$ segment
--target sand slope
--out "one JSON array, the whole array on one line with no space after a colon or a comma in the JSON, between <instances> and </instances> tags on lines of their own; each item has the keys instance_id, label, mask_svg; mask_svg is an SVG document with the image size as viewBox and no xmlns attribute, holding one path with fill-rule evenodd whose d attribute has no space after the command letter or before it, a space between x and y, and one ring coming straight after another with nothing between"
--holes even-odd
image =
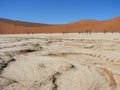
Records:
<instances>
[{"instance_id":1,"label":"sand slope","mask_svg":"<svg viewBox=\"0 0 120 90\"><path fill-rule=\"evenodd\" d=\"M100 33L96 34L97 33L92 33L92 35L88 34L64 34L66 35L60 34L37 34L31 35L33 34L27 35L28 34L18 35L0 35L0 90L120 90L120 69L119 71L120 65L120 37L119 33L113 33L115 34L110 33L104 34Z\"/></svg>"},{"instance_id":2,"label":"sand slope","mask_svg":"<svg viewBox=\"0 0 120 90\"><path fill-rule=\"evenodd\" d=\"M112 19L100 21L94 20L82 20L75 22L70 23L62 25L53 25L38 23L33 23L27 22L17 21L6 19L2 19L1 17L0 22L0 34L11 34L9 33L13 34L18 33L16 34L23 33L49 33L54 32L52 33L59 32L120 32L120 16L118 17L116 17Z\"/></svg>"}]
</instances>

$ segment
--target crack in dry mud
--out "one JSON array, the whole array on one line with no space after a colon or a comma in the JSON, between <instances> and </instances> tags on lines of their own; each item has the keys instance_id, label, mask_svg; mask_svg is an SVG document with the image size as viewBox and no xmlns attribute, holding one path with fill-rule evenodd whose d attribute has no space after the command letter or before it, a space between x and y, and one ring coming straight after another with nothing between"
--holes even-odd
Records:
<instances>
[{"instance_id":1,"label":"crack in dry mud","mask_svg":"<svg viewBox=\"0 0 120 90\"><path fill-rule=\"evenodd\" d=\"M57 90L58 85L56 83L57 78L60 76L60 73L58 72L54 74L51 79L53 84L54 84L54 86L52 90Z\"/></svg>"},{"instance_id":2,"label":"crack in dry mud","mask_svg":"<svg viewBox=\"0 0 120 90\"><path fill-rule=\"evenodd\" d=\"M15 59L13 57L11 60L7 61L8 62L2 61L0 64L0 75L2 72L10 63L15 61Z\"/></svg>"}]
</instances>

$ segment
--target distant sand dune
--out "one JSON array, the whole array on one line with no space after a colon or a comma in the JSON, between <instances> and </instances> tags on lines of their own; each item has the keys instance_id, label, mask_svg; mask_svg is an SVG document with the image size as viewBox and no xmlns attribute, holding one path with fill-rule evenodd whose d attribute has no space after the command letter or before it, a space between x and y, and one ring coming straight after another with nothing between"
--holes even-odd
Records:
<instances>
[{"instance_id":1,"label":"distant sand dune","mask_svg":"<svg viewBox=\"0 0 120 90\"><path fill-rule=\"evenodd\" d=\"M72 33L70 32L80 32L78 33L83 32L120 32L120 16L112 19L100 21L94 20L81 20L79 21L66 24L62 25L64 24L58 25L52 25L48 24L36 23L27 22L17 21L6 19L2 19L1 17L0 22L0 34L12 34L27 33L57 33L61 32L63 33L68 32Z\"/></svg>"}]
</instances>

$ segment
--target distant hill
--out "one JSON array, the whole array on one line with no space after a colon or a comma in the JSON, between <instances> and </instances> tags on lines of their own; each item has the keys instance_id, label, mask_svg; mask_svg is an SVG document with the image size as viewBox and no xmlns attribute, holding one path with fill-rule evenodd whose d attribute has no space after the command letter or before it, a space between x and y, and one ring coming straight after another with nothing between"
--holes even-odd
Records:
<instances>
[{"instance_id":1,"label":"distant hill","mask_svg":"<svg viewBox=\"0 0 120 90\"><path fill-rule=\"evenodd\" d=\"M51 25L49 24L35 23L28 22L18 21L8 19L0 18L0 34L17 34L21 33L19 34L26 33L49 33L54 32L52 33L67 32L120 32L120 16L118 17L117 17L107 20L100 21L96 20L82 20L66 24L60 25Z\"/></svg>"}]
</instances>

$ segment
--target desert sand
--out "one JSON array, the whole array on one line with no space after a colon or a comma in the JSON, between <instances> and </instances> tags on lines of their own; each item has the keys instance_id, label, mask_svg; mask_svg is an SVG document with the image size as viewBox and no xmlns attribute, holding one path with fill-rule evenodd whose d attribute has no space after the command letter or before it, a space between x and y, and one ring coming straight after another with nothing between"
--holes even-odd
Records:
<instances>
[{"instance_id":1,"label":"desert sand","mask_svg":"<svg viewBox=\"0 0 120 90\"><path fill-rule=\"evenodd\" d=\"M76 33L81 32L120 32L120 16L106 20L97 20L89 19L81 20L70 23L57 25L53 24L54 25L48 24L36 23L28 22L18 21L6 19L0 18L0 34L18 34L35 33L63 33L67 32L69 33L78 32Z\"/></svg>"},{"instance_id":2,"label":"desert sand","mask_svg":"<svg viewBox=\"0 0 120 90\"><path fill-rule=\"evenodd\" d=\"M75 33L64 34L60 33L55 33L57 34L17 34L11 35L3 34L5 35L0 35L0 90L120 90L120 34L118 33L90 33L81 33L83 34Z\"/></svg>"}]
</instances>

